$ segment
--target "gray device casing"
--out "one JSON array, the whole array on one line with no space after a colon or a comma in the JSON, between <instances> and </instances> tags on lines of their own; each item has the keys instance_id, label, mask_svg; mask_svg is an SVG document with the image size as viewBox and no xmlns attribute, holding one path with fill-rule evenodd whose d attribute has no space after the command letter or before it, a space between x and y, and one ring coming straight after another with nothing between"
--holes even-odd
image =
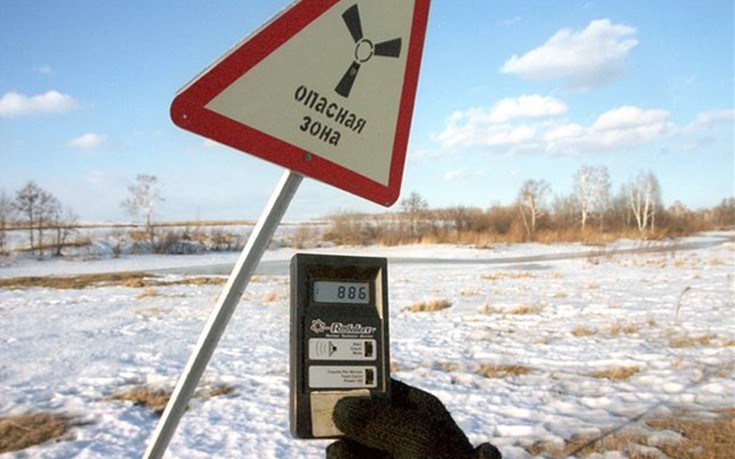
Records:
<instances>
[{"instance_id":1,"label":"gray device casing","mask_svg":"<svg viewBox=\"0 0 735 459\"><path fill-rule=\"evenodd\" d=\"M301 439L337 438L343 435L332 422L332 412L336 403L342 398L352 396L368 396L389 397L390 384L387 262L386 258L342 256L311 254L295 254L291 261L290 270L290 426L293 437ZM335 301L315 302L314 283L319 281L368 283L370 293L367 304L340 304Z\"/></svg>"}]
</instances>

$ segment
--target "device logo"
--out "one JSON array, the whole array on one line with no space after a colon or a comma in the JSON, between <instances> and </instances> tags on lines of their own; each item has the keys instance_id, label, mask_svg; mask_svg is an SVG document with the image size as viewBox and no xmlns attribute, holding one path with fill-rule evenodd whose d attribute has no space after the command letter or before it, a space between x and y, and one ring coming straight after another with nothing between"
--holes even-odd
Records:
<instances>
[{"instance_id":1,"label":"device logo","mask_svg":"<svg viewBox=\"0 0 735 459\"><path fill-rule=\"evenodd\" d=\"M318 319L314 319L312 322L310 329L317 334L322 333L327 329L326 325L322 320Z\"/></svg>"},{"instance_id":2,"label":"device logo","mask_svg":"<svg viewBox=\"0 0 735 459\"><path fill-rule=\"evenodd\" d=\"M319 318L312 320L310 328L313 332L318 334L326 332L333 334L356 335L373 334L377 329L376 327L364 326L361 324L344 324L340 322L334 322L329 326Z\"/></svg>"},{"instance_id":3,"label":"device logo","mask_svg":"<svg viewBox=\"0 0 735 459\"><path fill-rule=\"evenodd\" d=\"M335 88L335 92L346 98L349 96L361 65L369 60L373 55L396 58L400 57L401 47L402 43L400 38L393 39L374 44L368 39L364 38L358 6L355 4L344 12L342 17L355 43L354 60L341 79Z\"/></svg>"}]
</instances>

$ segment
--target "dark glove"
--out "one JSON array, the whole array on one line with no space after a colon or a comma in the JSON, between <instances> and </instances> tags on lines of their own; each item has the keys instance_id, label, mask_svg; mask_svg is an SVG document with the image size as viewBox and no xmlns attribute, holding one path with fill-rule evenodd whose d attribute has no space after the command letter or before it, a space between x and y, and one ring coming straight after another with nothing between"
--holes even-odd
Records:
<instances>
[{"instance_id":1,"label":"dark glove","mask_svg":"<svg viewBox=\"0 0 735 459\"><path fill-rule=\"evenodd\" d=\"M475 449L454 421L440 400L428 393L395 380L391 380L391 402L369 398L347 398L338 402L333 413L334 424L345 434L345 438L330 445L327 449L326 459L356 459L377 458L412 459L416 458L487 459L501 459L501 453L488 442Z\"/></svg>"}]
</instances>

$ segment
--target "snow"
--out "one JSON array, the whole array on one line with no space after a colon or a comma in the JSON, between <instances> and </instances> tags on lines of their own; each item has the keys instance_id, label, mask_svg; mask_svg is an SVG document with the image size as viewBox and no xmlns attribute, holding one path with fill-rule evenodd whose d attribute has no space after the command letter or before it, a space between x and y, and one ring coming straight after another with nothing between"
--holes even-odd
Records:
<instances>
[{"instance_id":1,"label":"snow","mask_svg":"<svg viewBox=\"0 0 735 459\"><path fill-rule=\"evenodd\" d=\"M735 406L735 328L732 317L735 292L735 249L720 233L675 242L675 248L689 243L720 242L689 250L670 248L660 253L612 254L612 249L641 247L639 242L622 241L577 258L527 260L532 255L586 254L591 248L576 244L544 245L502 245L486 249L445 246L334 248L320 252L389 256L389 290L391 305L391 354L395 377L436 394L446 405L473 443L493 441L508 459L530 457L523 448L537 441L560 443L578 434L599 434L618 427L641 424L640 416L673 413L683 409L705 416L713 410ZM143 295L141 287L99 286L76 290L55 290L46 288L0 289L0 415L10 415L39 410L72 414L84 422L65 439L0 456L4 458L139 458L158 419L147 409L108 399L112 393L137 386L173 387L223 286L211 285L173 285L154 288L154 295ZM192 401L170 445L167 457L186 458L322 458L327 441L296 441L288 429L288 275L284 272L259 276L251 282L203 378L202 386L228 385L236 390L230 395ZM0 269L0 277L115 271L152 270L234 263L237 253L176 256L146 255L88 261L48 261L18 260ZM478 373L480 364L518 365L531 370L526 374L492 379ZM443 311L416 313L403 310L416 301L445 298L454 305ZM633 375L618 380L592 376L596 372L635 368ZM265 262L283 262L291 257L293 249L268 250ZM653 443L671 441L673 433L657 432ZM606 452L603 457L624 457Z\"/></svg>"}]
</instances>

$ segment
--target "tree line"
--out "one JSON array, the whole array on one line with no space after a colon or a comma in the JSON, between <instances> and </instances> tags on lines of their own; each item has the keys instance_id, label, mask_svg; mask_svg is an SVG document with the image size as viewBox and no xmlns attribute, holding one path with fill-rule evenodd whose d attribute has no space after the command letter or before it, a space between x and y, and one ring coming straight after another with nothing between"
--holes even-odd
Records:
<instances>
[{"instance_id":1,"label":"tree line","mask_svg":"<svg viewBox=\"0 0 735 459\"><path fill-rule=\"evenodd\" d=\"M678 200L667 208L663 205L661 186L655 174L649 171L641 171L614 194L608 170L606 166L583 166L575 172L573 190L568 195L552 194L552 185L546 180L529 179L523 182L513 203L509 205L493 205L486 209L462 206L437 209L430 209L427 201L415 191L399 202L400 210L396 213L369 215L339 213L331 216L332 228L324 237L338 244L351 244L460 243L480 245L495 242L544 242L567 241L599 242L625 237L648 239L689 235L700 231L735 227L735 197L725 198L715 208L690 210Z\"/></svg>"},{"instance_id":2,"label":"tree line","mask_svg":"<svg viewBox=\"0 0 735 459\"><path fill-rule=\"evenodd\" d=\"M8 253L8 229L27 230L30 252L42 257L47 253L56 256L61 256L64 248L71 245L70 236L74 234L79 226L79 217L69 208L65 207L57 197L41 187L34 181L30 181L15 193L14 199L10 197L4 190L0 190L0 255ZM128 187L129 196L121 202L121 206L132 216L141 215L144 219L144 231L151 245L155 239L152 219L155 209L162 199L157 177L143 174L137 176L134 184Z\"/></svg>"},{"instance_id":3,"label":"tree line","mask_svg":"<svg viewBox=\"0 0 735 459\"><path fill-rule=\"evenodd\" d=\"M545 180L529 179L522 184L513 203L509 205L493 205L485 209L465 206L431 209L426 199L414 191L401 200L397 211L380 214L360 214L340 212L329 217L329 228L317 236L308 230L308 239L320 239L337 244L378 244L391 245L422 242L429 243L458 243L482 245L494 242L563 241L600 242L622 237L655 238L689 235L700 231L735 227L735 197L724 198L715 208L691 210L678 201L666 208L662 203L660 182L651 171L641 171L614 194L608 170L605 166L583 166L574 173L572 191L567 195L552 194L552 185ZM64 247L85 242L69 241L79 226L78 216L49 192L32 180L15 193L14 199L0 190L0 255L8 252L8 229L26 230L31 254L61 256ZM119 203L127 214L143 218L143 232L137 231L136 240L145 240L151 251L159 251L162 241L169 245L187 237L170 234L157 236L154 218L158 205L164 200L157 176L140 174L128 189L128 196Z\"/></svg>"}]
</instances>

